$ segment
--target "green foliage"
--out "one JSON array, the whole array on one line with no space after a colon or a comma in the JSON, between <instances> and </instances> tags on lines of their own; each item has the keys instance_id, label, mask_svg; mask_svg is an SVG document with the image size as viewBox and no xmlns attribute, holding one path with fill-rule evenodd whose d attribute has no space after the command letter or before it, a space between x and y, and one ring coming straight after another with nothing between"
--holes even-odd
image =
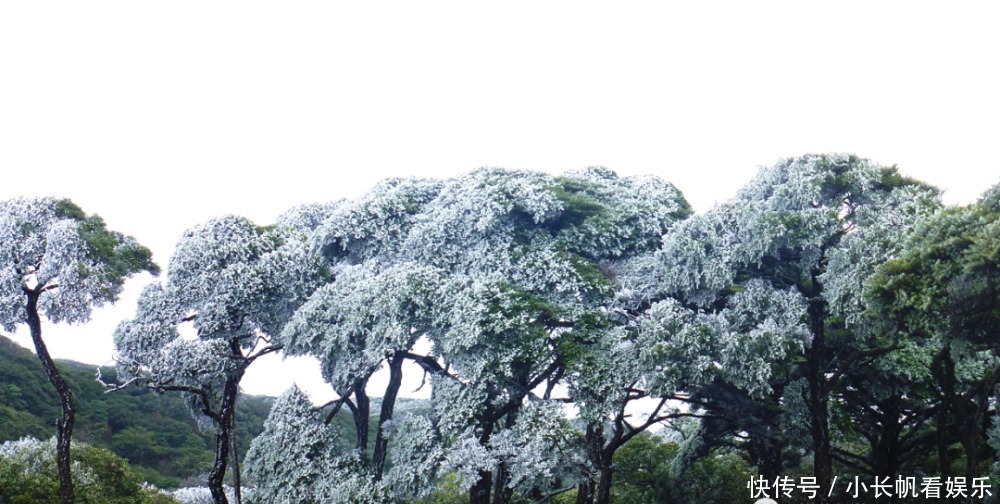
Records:
<instances>
[{"instance_id":1,"label":"green foliage","mask_svg":"<svg viewBox=\"0 0 1000 504\"><path fill-rule=\"evenodd\" d=\"M873 320L880 320L889 325L886 329L896 329L918 338L940 337L947 341L959 339L971 344L1000 350L994 338L1000 327L1000 210L991 201L991 195L998 192L996 187L985 194L979 203L967 207L947 209L936 215L915 232L901 255L883 264L866 285L866 294L872 301L871 312Z\"/></svg>"},{"instance_id":2,"label":"green foliage","mask_svg":"<svg viewBox=\"0 0 1000 504\"><path fill-rule=\"evenodd\" d=\"M74 443L72 454L76 501L81 504L138 504L175 502L171 498L156 491L144 488L141 477L131 469L125 460L108 451L80 443ZM0 504L29 504L47 502L59 501L59 485L55 467L55 442L26 439L0 445Z\"/></svg>"},{"instance_id":3,"label":"green foliage","mask_svg":"<svg viewBox=\"0 0 1000 504\"><path fill-rule=\"evenodd\" d=\"M748 496L746 485L754 469L734 451L719 450L699 459L684 473L675 476L670 467L680 451L677 443L665 441L660 436L643 433L633 439L616 452L614 460L616 477L612 492L612 502L624 504L655 504L667 502L681 504L700 504L708 502L745 502Z\"/></svg>"},{"instance_id":4,"label":"green foliage","mask_svg":"<svg viewBox=\"0 0 1000 504\"><path fill-rule=\"evenodd\" d=\"M413 501L413 504L466 504L470 501L467 492L462 492L457 476L453 474L448 474L443 477L433 492L427 497L419 499Z\"/></svg>"},{"instance_id":5,"label":"green foliage","mask_svg":"<svg viewBox=\"0 0 1000 504\"><path fill-rule=\"evenodd\" d=\"M298 322L304 336L286 340L284 350L324 357L327 380L346 395L396 352L411 352L418 337L429 337L434 350L417 359L435 386L433 409L423 408L416 423L397 415L380 431L377 398L355 427L344 408L330 431L356 432L319 443L339 466L308 450L302 433L275 436L292 422L276 421L269 426L273 444L258 449L272 466L262 471L247 463L247 478L285 492L299 490L281 471L317 464L316 495L344 498L428 495L419 504L469 502L468 489L484 472L514 492L510 502L575 502L574 481L587 476L582 467L613 468L612 501L626 503L746 502L750 473L818 474L982 474L1000 448L1000 418L995 418L990 447L984 446L1000 380L1000 185L990 189L977 204L937 213L936 190L897 171L848 155L810 155L766 168L732 200L696 218L676 188L653 177L619 179L612 171L596 167L558 177L490 168L448 181L388 181L357 202L304 208L287 217L311 238L290 234L281 226L255 226L236 218L185 236L190 242L171 272L180 297L209 292L194 324L203 333L245 338L242 318L282 306L256 323L254 331L290 337L284 318L319 284L327 284L308 306L321 314ZM97 492L105 502L143 479L167 488L208 471L213 458L211 434L197 431L182 400L136 389L105 395L84 365L60 363L79 404L77 436L128 459L135 468L95 448L77 448L80 467L98 475L80 482L81 503ZM159 272L148 251L67 200L50 201L49 213L70 221L87 259L62 272L101 284L88 300L112 300L128 275L141 270ZM0 440L50 436L60 407L33 356L0 338ZM707 416L683 447L647 433L621 438L658 422L625 414L627 403L642 397L686 397ZM15 459L0 460L0 503L45 501L58 487L53 474L14 469ZM235 436L241 454L259 432L272 402L246 397L240 404ZM368 439L392 439L394 454L385 477L370 477L374 450L351 454L368 416ZM554 396L568 394L587 433L573 431L558 405L527 400L555 383ZM32 219L12 221L7 245L44 226ZM310 258L318 250L329 263L303 262L293 275L291 256ZM220 278L233 281L219 310ZM304 396L293 420L313 409ZM226 275L205 277L208 262ZM151 299L152 319L165 311ZM400 399L395 410L418 409ZM234 267L266 259L264 267ZM410 486L393 487L396 473ZM179 361L165 362L162 369L175 371Z\"/></svg>"},{"instance_id":6,"label":"green foliage","mask_svg":"<svg viewBox=\"0 0 1000 504\"><path fill-rule=\"evenodd\" d=\"M90 264L101 264L100 271L92 272L100 275L100 285L106 286L100 297L110 300L115 298L125 279L135 273L146 271L155 276L159 274L161 268L152 261L152 254L149 249L138 244L131 238L119 232L108 230L103 219L97 215L87 216L83 210L69 199L61 199L54 202L56 217L78 220L78 231L86 246Z\"/></svg>"},{"instance_id":7,"label":"green foliage","mask_svg":"<svg viewBox=\"0 0 1000 504\"><path fill-rule=\"evenodd\" d=\"M561 217L548 223L547 227L555 232L571 226L578 226L588 219L601 217L606 211L605 206L595 200L593 196L593 184L580 180L567 177L560 177L555 180L561 184L550 187L550 189L558 200L563 204L563 211Z\"/></svg>"},{"instance_id":8,"label":"green foliage","mask_svg":"<svg viewBox=\"0 0 1000 504\"><path fill-rule=\"evenodd\" d=\"M904 397L917 399L923 408L916 408L916 413L934 416L934 443L925 443L924 452L937 452L927 460L946 474L964 454L966 478L982 473L983 461L991 455L985 444L989 435L992 449L1000 449L995 432L988 435L982 418L992 414L997 425L994 388L1000 380L1000 347L995 336L1000 332L1000 210L996 204L999 185L988 190L974 205L943 210L928 220L909 237L901 254L881 265L864 287L869 303L868 315L883 332L897 335L906 359L889 356L881 361L884 375L901 377ZM960 442L963 454L949 448ZM879 404L876 411L885 410L885 404Z\"/></svg>"},{"instance_id":9,"label":"green foliage","mask_svg":"<svg viewBox=\"0 0 1000 504\"><path fill-rule=\"evenodd\" d=\"M212 433L199 431L182 399L171 394L159 395L143 389L132 388L108 394L95 379L95 367L60 360L57 365L74 391L78 406L75 438L99 448L108 449L129 460L135 473L160 488L175 488L186 478L197 478L208 471L214 458ZM24 437L47 438L54 434L54 420L59 414L59 404L55 392L49 387L41 366L31 353L0 336L0 442L14 440ZM245 397L238 403L237 443L241 457L249 447L251 441L261 430L272 402L271 398ZM115 372L104 370L104 379L113 379Z\"/></svg>"}]
</instances>

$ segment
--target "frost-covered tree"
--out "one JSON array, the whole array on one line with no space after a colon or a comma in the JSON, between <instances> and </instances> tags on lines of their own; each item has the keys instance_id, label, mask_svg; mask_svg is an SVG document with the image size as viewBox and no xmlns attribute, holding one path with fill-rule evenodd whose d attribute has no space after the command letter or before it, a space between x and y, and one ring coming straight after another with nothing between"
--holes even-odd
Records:
<instances>
[{"instance_id":1,"label":"frost-covered tree","mask_svg":"<svg viewBox=\"0 0 1000 504\"><path fill-rule=\"evenodd\" d=\"M567 327L573 330L564 337L563 358L555 380L548 380L546 396L550 395L556 382L561 381L568 386L569 397L559 399L571 401L579 410L584 430L586 461L582 468L576 501L584 503L609 501L613 470L612 460L616 451L636 435L678 413L665 407L666 399L657 396L659 403L641 419L631 418L630 405L652 396L642 369L650 360L641 361L642 343L637 341L638 330L635 318L624 312L617 301L617 291L629 289L620 283L636 258L655 250L661 244L660 237L679 221L690 215L690 208L682 196L672 185L650 177L618 178L606 170L590 169L560 178L557 194L570 210L556 238L578 263L594 269L595 275L590 277L605 283L601 292L594 292L577 307L589 310Z\"/></svg>"},{"instance_id":2,"label":"frost-covered tree","mask_svg":"<svg viewBox=\"0 0 1000 504\"><path fill-rule=\"evenodd\" d=\"M415 357L410 351L427 328L426 320L439 273L433 269L410 263L391 265L381 268L368 262L360 265L344 265L333 270L337 279L318 289L285 328L282 338L289 353L309 353L320 357L323 375L340 397L332 407L337 408L346 404L354 416L357 452L367 458L370 403L367 393L368 381L384 364L389 372L389 379L381 401L371 462L376 479L381 477L387 453L387 439L383 432L383 424L392 420L396 400L403 378L402 366L406 358Z\"/></svg>"},{"instance_id":3,"label":"frost-covered tree","mask_svg":"<svg viewBox=\"0 0 1000 504\"><path fill-rule=\"evenodd\" d=\"M331 272L328 282L315 291L280 335L287 352L313 354L323 361L324 375L340 396L326 418L348 408L354 416L358 456L371 480L389 486L398 497L423 492L444 471L455 470L473 502L508 502L515 487L528 494L565 476L513 447L537 447L542 440L552 441L549 453L567 452L566 426L559 421L535 422L543 413L557 415L549 400L555 385L565 378L569 364L589 342L587 329L604 316L603 302L610 298L614 263L657 245L664 230L691 210L673 187L652 177L620 178L605 169L589 169L560 177L498 169L485 169L444 181L392 180L381 184L358 200L329 206L325 219L312 214L314 244ZM392 416L404 358L416 362L430 376L434 407L430 419ZM372 455L368 458L368 378L382 366L391 372L381 405ZM392 472L383 474L389 440L397 444ZM430 355L418 355L412 348L423 337L434 345ZM582 461L560 465L559 471L574 470Z\"/></svg>"},{"instance_id":4,"label":"frost-covered tree","mask_svg":"<svg viewBox=\"0 0 1000 504\"><path fill-rule=\"evenodd\" d=\"M375 504L395 501L387 483L373 478L369 467L357 451L339 452L337 439L340 434L325 422L321 409L313 406L306 395L293 386L275 402L263 431L254 441L247 455L247 475L257 483L251 502L267 503L368 503Z\"/></svg>"},{"instance_id":5,"label":"frost-covered tree","mask_svg":"<svg viewBox=\"0 0 1000 504\"><path fill-rule=\"evenodd\" d=\"M257 483L254 501L268 503L315 503L328 501L319 489L326 478L337 477L330 472L337 465L337 457L333 450L336 445L334 434L322 419L305 394L294 386L276 400L262 432L254 441L247 455L246 474Z\"/></svg>"},{"instance_id":6,"label":"frost-covered tree","mask_svg":"<svg viewBox=\"0 0 1000 504\"><path fill-rule=\"evenodd\" d=\"M937 433L934 426L938 411L945 409L933 372L935 357L941 355L941 350L935 342L904 335L898 337L898 348L865 366L856 367L845 373L837 389L837 413L834 418L841 418L841 441L833 447L833 458L850 471L875 477L918 474L922 472L950 477L950 440L943 459L939 456L933 469L929 455L935 454ZM975 372L967 373L988 363L990 359L980 359L977 364L965 358L963 376L980 376ZM949 425L964 423L970 417L950 415ZM960 429L950 429L947 436L960 432L975 431L967 426ZM983 429L977 435L983 437Z\"/></svg>"},{"instance_id":7,"label":"frost-covered tree","mask_svg":"<svg viewBox=\"0 0 1000 504\"><path fill-rule=\"evenodd\" d=\"M757 461L780 469L781 445L779 414L783 389L802 375L815 477L825 489L831 482L830 398L844 373L896 348L895 342L875 339L864 320L863 283L876 266L899 251L903 236L937 207L937 192L925 185L900 176L895 168L882 167L850 155L810 155L783 161L763 171L729 201L684 222L668 233L658 254L659 266L650 268L647 284L635 288L636 299L674 298L689 309L722 317L707 355L710 362L719 363L721 375L701 392L717 404L733 390L749 401L741 414L758 410L762 432L779 433L767 442L770 462ZM802 315L796 321L787 320L789 314ZM701 359L691 362L700 367Z\"/></svg>"},{"instance_id":8,"label":"frost-covered tree","mask_svg":"<svg viewBox=\"0 0 1000 504\"><path fill-rule=\"evenodd\" d=\"M365 470L375 481L381 479L386 459L388 442L383 428L393 417L396 399L402 380L402 368L404 360L424 358L411 352L416 341L426 333L429 308L440 273L432 267L408 261L402 248L405 237L424 204L435 196L440 183L435 181L393 179L380 184L357 200L326 206L324 215L311 214L311 224L300 218L299 228L311 228L313 248L330 272L326 282L315 290L279 335L288 355L309 354L320 358L324 378L340 397L329 405L328 422L347 405L354 419L357 456ZM367 389L370 377L384 365L390 376L380 404L375 439L369 444L370 400ZM375 445L369 458L369 445Z\"/></svg>"},{"instance_id":9,"label":"frost-covered tree","mask_svg":"<svg viewBox=\"0 0 1000 504\"><path fill-rule=\"evenodd\" d=\"M159 392L176 391L182 392L194 414L207 425L214 425L216 458L207 482L217 504L228 502L222 487L227 465L231 460L234 466L236 495L239 501L240 481L234 434L235 413L240 382L246 370L257 358L281 349L272 340L325 271L309 251L303 234L289 227L259 228L245 218L229 216L215 219L186 231L179 241L169 265L166 283L149 285L141 294L135 318L120 325L115 334L119 377L127 383L138 383ZM182 330L188 323L194 335Z\"/></svg>"},{"instance_id":10,"label":"frost-covered tree","mask_svg":"<svg viewBox=\"0 0 1000 504\"><path fill-rule=\"evenodd\" d=\"M628 262L620 269L618 298L610 305L612 314L602 336L583 360L570 388L573 399L587 423L586 443L592 466L590 476L582 482L577 493L577 503L610 502L615 453L632 439L654 425L669 421L700 419L707 423L719 421L718 411L712 411L707 400L731 407L738 403L735 397L695 397L691 392L703 390L717 381L728 380L755 387L757 378L751 362L741 361L749 350L746 340L723 340L718 334L743 332L763 342L784 337L792 341L800 340L804 331L798 319L804 313L804 306L786 293L772 291L757 282L750 282L744 292L732 297L726 305L711 313L686 306L671 297L651 304L637 292L642 290L635 282L649 273L651 256L647 255ZM705 440L693 435L675 462L680 467L705 450ZM770 304L776 309L755 311ZM709 430L701 428L702 437Z\"/></svg>"},{"instance_id":11,"label":"frost-covered tree","mask_svg":"<svg viewBox=\"0 0 1000 504\"><path fill-rule=\"evenodd\" d=\"M77 206L68 200L43 199L17 199L0 202L0 324L8 332L23 324L27 325L38 357L60 400L62 415L57 424L57 464L60 486L60 499L66 504L74 501L73 483L70 468L70 449L75 417L75 406L72 393L56 367L42 338L41 316L53 322L81 323L88 320L94 308L116 300L126 278L142 271L158 274L158 268L151 260L151 252L130 237L108 229L99 216L88 216Z\"/></svg>"},{"instance_id":12,"label":"frost-covered tree","mask_svg":"<svg viewBox=\"0 0 1000 504\"><path fill-rule=\"evenodd\" d=\"M653 177L620 178L607 169L594 168L558 176L486 168L447 183L412 230L406 244L416 260L447 271L435 308L434 349L440 368L448 371L435 388L435 409L442 435L449 449L445 460L461 460L461 478L470 494L470 502L510 502L518 473L543 470L498 448L493 436L507 444L510 433L525 432L517 427L526 405L538 400L550 400L556 385L565 379L596 336L595 328L606 318L606 304L613 292L615 263L656 245L667 228L690 211L687 204L674 187ZM522 489L527 493L546 491L537 481L532 489Z\"/></svg>"}]
</instances>

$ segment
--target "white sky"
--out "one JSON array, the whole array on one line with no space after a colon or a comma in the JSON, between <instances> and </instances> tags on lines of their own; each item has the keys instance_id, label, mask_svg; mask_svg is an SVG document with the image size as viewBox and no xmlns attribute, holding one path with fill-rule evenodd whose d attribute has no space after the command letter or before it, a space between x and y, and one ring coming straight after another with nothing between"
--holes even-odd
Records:
<instances>
[{"instance_id":1,"label":"white sky","mask_svg":"<svg viewBox=\"0 0 1000 504\"><path fill-rule=\"evenodd\" d=\"M153 249L155 260L165 267L182 230L215 216L235 212L264 224L295 204L357 196L382 178L393 176L449 176L487 165L555 172L601 164L623 175L653 173L676 184L699 211L727 198L763 165L808 152L849 152L900 167L904 173L947 189L945 201L967 203L1000 178L994 151L1000 136L1000 30L995 29L1000 7L988 2L674 2L258 2L129 1L0 3L0 198L47 195L67 197ZM132 281L118 306L98 312L90 324L73 327L45 326L45 337L54 356L99 364L111 360L111 334L118 321L131 315L145 277ZM329 395L310 361L256 363L243 382L248 393L279 394L294 378L318 401Z\"/></svg>"}]
</instances>

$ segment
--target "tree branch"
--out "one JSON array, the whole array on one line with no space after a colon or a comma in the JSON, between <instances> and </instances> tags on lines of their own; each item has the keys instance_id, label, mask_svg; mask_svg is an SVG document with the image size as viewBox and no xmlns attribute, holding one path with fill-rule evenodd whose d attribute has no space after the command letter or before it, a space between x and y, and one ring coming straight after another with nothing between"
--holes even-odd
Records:
<instances>
[{"instance_id":1,"label":"tree branch","mask_svg":"<svg viewBox=\"0 0 1000 504\"><path fill-rule=\"evenodd\" d=\"M273 346L269 346L262 349L255 354L250 356L246 357L247 364L250 364L258 358L270 353L273 353L279 351L283 348L283 345L275 345Z\"/></svg>"}]
</instances>

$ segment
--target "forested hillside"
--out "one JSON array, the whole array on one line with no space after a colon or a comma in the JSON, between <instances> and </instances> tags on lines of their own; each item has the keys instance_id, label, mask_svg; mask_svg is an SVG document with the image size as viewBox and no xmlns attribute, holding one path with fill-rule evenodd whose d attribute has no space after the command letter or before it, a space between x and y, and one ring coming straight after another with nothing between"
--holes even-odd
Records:
<instances>
[{"instance_id":1,"label":"forested hillside","mask_svg":"<svg viewBox=\"0 0 1000 504\"><path fill-rule=\"evenodd\" d=\"M95 366L63 360L58 362L79 403L77 440L94 446L107 449L127 459L138 474L157 487L169 489L182 485L204 485L205 476L213 461L213 432L209 429L199 429L182 397L174 394L156 394L145 388L132 387L110 392L96 381ZM58 400L51 389L35 356L6 337L0 335L0 443L28 436L46 440L54 435L54 420L59 414ZM273 397L241 395L237 412L237 442L241 460L253 438L258 435L274 401ZM426 413L428 407L421 401L402 399L410 412ZM334 428L353 430L353 424L344 416L333 420ZM103 379L114 380L114 367L102 368ZM343 439L342 450L349 450L355 440ZM382 398L372 398L375 408L379 406ZM375 425L373 421L369 428L374 435Z\"/></svg>"},{"instance_id":2,"label":"forested hillside","mask_svg":"<svg viewBox=\"0 0 1000 504\"><path fill-rule=\"evenodd\" d=\"M180 396L168 394L159 395L142 388L130 388L109 393L95 379L95 367L70 361L58 361L59 366L77 399L78 415L76 439L94 446L109 449L128 460L136 471L151 483L164 488L176 487L189 478L188 484L204 484L204 477L214 458L212 431L199 430L188 408ZM40 439L50 439L55 433L54 423L59 414L58 398L51 388L37 359L31 352L0 335L0 442L31 436ZM274 398L251 396L243 396L239 405L237 443L241 457L261 429ZM105 379L114 377L114 369L104 368Z\"/></svg>"}]
</instances>

